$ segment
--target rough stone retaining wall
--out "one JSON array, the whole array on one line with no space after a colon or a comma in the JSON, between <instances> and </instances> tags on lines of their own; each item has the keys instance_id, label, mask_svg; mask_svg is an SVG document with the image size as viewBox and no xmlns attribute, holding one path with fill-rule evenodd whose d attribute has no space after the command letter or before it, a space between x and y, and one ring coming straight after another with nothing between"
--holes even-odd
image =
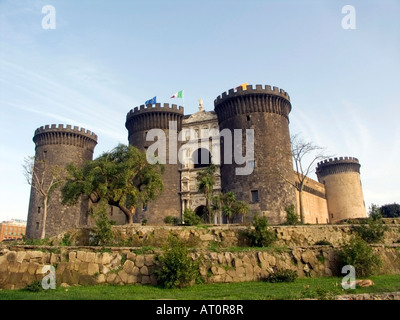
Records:
<instances>
[{"instance_id":1,"label":"rough stone retaining wall","mask_svg":"<svg viewBox=\"0 0 400 320\"><path fill-rule=\"evenodd\" d=\"M246 246L248 242L247 238L244 234L250 227L229 225L208 227L209 228L193 227L171 226L142 226L138 224L133 225L113 226L115 236L126 241L127 245L136 247L145 246L153 246L160 247L167 239L171 233L186 241L189 246L194 246L202 248L207 248L212 244L216 244L220 247L226 248L234 246ZM283 246L313 246L319 241L323 240L328 241L335 246L339 246L348 241L352 233L352 226L348 224L341 225L312 225L290 226L271 226L271 229L275 230L278 240L274 245ZM385 234L384 244L389 245L400 242L400 225L396 219L384 219L389 229ZM91 233L89 229L81 228L69 232L71 235L72 245L83 246L90 245L90 241ZM60 234L56 239L54 244L61 240L64 234Z\"/></svg>"},{"instance_id":2,"label":"rough stone retaining wall","mask_svg":"<svg viewBox=\"0 0 400 320\"><path fill-rule=\"evenodd\" d=\"M88 285L108 283L113 284L156 284L157 280L154 271L157 265L155 258L156 253L143 253L140 248L110 248L102 249L98 247L51 247L19 246L2 246L0 250L0 288L7 289L13 289L22 288L36 280L42 280L45 275L41 272L45 265L53 265L56 269L56 279L57 285L65 284L72 285ZM191 254L193 259L203 256L203 260L200 271L206 282L235 282L260 280L276 270L285 269L297 270L299 277L312 276L326 276L339 275L339 268L334 248L330 246L314 246L312 247L297 247L282 249L273 249L266 251L216 252L200 250ZM381 257L383 262L382 273L389 274L400 274L400 245L385 246L377 245L373 248Z\"/></svg>"}]
</instances>

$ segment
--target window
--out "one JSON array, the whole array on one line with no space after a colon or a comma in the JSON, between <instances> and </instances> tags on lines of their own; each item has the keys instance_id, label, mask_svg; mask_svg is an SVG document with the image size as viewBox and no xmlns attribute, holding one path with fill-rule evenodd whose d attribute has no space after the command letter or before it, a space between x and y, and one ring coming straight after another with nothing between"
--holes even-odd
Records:
<instances>
[{"instance_id":1,"label":"window","mask_svg":"<svg viewBox=\"0 0 400 320\"><path fill-rule=\"evenodd\" d=\"M39 205L37 213L41 213L41 207Z\"/></svg>"},{"instance_id":2,"label":"window","mask_svg":"<svg viewBox=\"0 0 400 320\"><path fill-rule=\"evenodd\" d=\"M250 115L247 115L246 119L247 117L247 121L250 121L251 120Z\"/></svg>"},{"instance_id":3,"label":"window","mask_svg":"<svg viewBox=\"0 0 400 320\"><path fill-rule=\"evenodd\" d=\"M333 218L333 214L331 212L331 218Z\"/></svg>"},{"instance_id":4,"label":"window","mask_svg":"<svg viewBox=\"0 0 400 320\"><path fill-rule=\"evenodd\" d=\"M147 211L147 205L145 204L144 203L142 208L143 212Z\"/></svg>"},{"instance_id":5,"label":"window","mask_svg":"<svg viewBox=\"0 0 400 320\"><path fill-rule=\"evenodd\" d=\"M251 193L251 199L252 203L258 203L259 201L259 197L258 190L252 190Z\"/></svg>"},{"instance_id":6,"label":"window","mask_svg":"<svg viewBox=\"0 0 400 320\"><path fill-rule=\"evenodd\" d=\"M36 230L39 230L39 222L36 222Z\"/></svg>"}]
</instances>

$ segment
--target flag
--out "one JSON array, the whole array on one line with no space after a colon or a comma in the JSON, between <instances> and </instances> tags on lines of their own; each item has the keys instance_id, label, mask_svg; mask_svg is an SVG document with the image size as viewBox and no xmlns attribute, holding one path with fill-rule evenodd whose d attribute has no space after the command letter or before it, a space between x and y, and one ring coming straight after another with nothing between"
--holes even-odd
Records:
<instances>
[{"instance_id":1,"label":"flag","mask_svg":"<svg viewBox=\"0 0 400 320\"><path fill-rule=\"evenodd\" d=\"M146 107L148 104L156 104L156 96L153 97L153 98L146 101L145 103Z\"/></svg>"},{"instance_id":2,"label":"flag","mask_svg":"<svg viewBox=\"0 0 400 320\"><path fill-rule=\"evenodd\" d=\"M248 82L244 83L235 88L236 91L239 87L241 87L243 88L243 90L247 90L247 88Z\"/></svg>"},{"instance_id":3,"label":"flag","mask_svg":"<svg viewBox=\"0 0 400 320\"><path fill-rule=\"evenodd\" d=\"M183 98L183 90L180 91L174 94L171 98Z\"/></svg>"}]
</instances>

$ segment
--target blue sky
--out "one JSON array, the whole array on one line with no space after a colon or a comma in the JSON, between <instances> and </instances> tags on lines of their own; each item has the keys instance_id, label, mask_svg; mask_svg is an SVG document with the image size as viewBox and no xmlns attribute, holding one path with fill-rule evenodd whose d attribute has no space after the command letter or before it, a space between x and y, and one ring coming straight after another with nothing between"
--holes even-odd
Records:
<instances>
[{"instance_id":1,"label":"blue sky","mask_svg":"<svg viewBox=\"0 0 400 320\"><path fill-rule=\"evenodd\" d=\"M277 86L288 92L291 98L290 132L301 134L305 140L326 148L326 154L338 156L354 156L360 160L362 181L366 205L400 202L400 171L398 167L400 156L400 1L269 1L265 0L229 1L166 1L96 1L48 0L44 1L0 0L0 221L11 218L27 219L30 187L23 177L22 165L24 157L34 154L33 134L36 128L47 124L60 123L80 126L95 132L100 137L94 156L111 149L119 143L127 143L127 132L124 125L127 112L156 95L158 102L184 104L186 114L197 112L198 99L203 98L205 110L213 110L214 99L223 92L244 82ZM56 30L42 29L42 8L51 4L56 10ZM352 4L356 13L356 29L342 29L342 8ZM185 91L185 100L169 98L180 89Z\"/></svg>"}]
</instances>

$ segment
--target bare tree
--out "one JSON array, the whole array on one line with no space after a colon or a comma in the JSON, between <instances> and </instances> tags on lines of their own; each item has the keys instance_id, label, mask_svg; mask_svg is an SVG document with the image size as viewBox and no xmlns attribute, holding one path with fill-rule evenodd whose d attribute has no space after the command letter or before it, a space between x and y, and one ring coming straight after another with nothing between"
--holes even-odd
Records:
<instances>
[{"instance_id":1,"label":"bare tree","mask_svg":"<svg viewBox=\"0 0 400 320\"><path fill-rule=\"evenodd\" d=\"M62 169L58 166L49 166L45 160L37 160L33 155L24 159L23 170L24 175L28 184L40 195L40 198L43 203L43 214L42 227L41 232L40 239L44 239L46 231L46 222L48 210L48 206L51 195L55 188L59 186L63 182L62 173Z\"/></svg>"},{"instance_id":2,"label":"bare tree","mask_svg":"<svg viewBox=\"0 0 400 320\"><path fill-rule=\"evenodd\" d=\"M300 134L291 135L291 149L293 161L295 168L297 178L294 182L288 180L281 175L283 179L294 187L299 193L299 201L300 217L301 223L305 222L304 216L303 193L304 188L307 178L311 171L315 166L316 162L318 162L324 159L332 157L332 156L325 155L322 153L325 149L310 142L306 142L298 135Z\"/></svg>"}]
</instances>

